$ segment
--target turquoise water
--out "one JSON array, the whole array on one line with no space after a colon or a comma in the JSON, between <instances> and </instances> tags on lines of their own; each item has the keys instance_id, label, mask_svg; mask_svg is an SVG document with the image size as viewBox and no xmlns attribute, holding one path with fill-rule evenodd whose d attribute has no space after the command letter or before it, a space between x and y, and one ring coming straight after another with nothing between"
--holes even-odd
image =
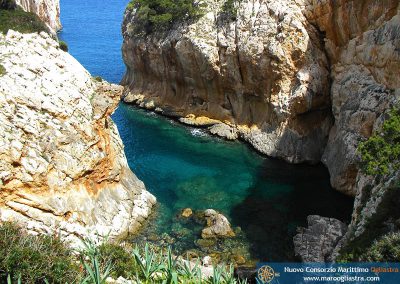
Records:
<instances>
[{"instance_id":1,"label":"turquoise water","mask_svg":"<svg viewBox=\"0 0 400 284\"><path fill-rule=\"evenodd\" d=\"M121 135L130 167L159 201L153 217L147 224L146 228L133 240L152 242L158 245L172 244L179 254L189 250L201 255L210 254L223 258L233 258L238 255L244 256L246 260L264 260L285 261L294 259L292 241L297 226L304 226L307 215L317 214L349 221L352 207L352 199L346 197L330 188L328 174L324 166L290 165L281 161L260 156L243 143L226 141L207 135L204 131L184 126L172 120L136 108L122 103L113 116ZM125 5L130 1L68 0L61 0L61 20L64 28L59 36L68 43L71 53L94 75L99 75L112 82L118 83L122 77L125 69L120 52L121 45L120 26ZM222 240L212 244L199 245L198 241L202 225L194 221L183 220L177 217L182 209L188 207L197 210L213 208L228 216L238 236L233 239Z\"/></svg>"}]
</instances>

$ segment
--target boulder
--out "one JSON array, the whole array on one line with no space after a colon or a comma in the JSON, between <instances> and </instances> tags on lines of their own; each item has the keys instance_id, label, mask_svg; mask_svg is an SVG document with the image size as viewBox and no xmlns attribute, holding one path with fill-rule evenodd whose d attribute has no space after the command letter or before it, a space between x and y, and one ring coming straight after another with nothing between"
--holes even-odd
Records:
<instances>
[{"instance_id":1,"label":"boulder","mask_svg":"<svg viewBox=\"0 0 400 284\"><path fill-rule=\"evenodd\" d=\"M210 238L214 238L235 237L235 234L231 227L231 226L227 218L223 215L216 211L212 209L208 209L204 211L204 216L206 220L207 223L206 228L203 229L201 233L202 238L205 239Z\"/></svg>"}]
</instances>

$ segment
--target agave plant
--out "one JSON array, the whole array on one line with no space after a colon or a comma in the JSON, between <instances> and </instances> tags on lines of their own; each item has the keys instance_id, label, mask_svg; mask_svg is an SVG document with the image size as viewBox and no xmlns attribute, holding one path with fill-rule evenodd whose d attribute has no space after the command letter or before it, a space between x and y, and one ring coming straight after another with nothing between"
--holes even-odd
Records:
<instances>
[{"instance_id":1,"label":"agave plant","mask_svg":"<svg viewBox=\"0 0 400 284\"><path fill-rule=\"evenodd\" d=\"M100 263L99 258L100 253L97 245L93 241L89 239L83 240L84 248L80 255L80 259L81 263L85 269L87 276L82 282L82 284L102 284L106 283L106 279L110 274L112 266L111 263L108 263L103 271Z\"/></svg>"},{"instance_id":2,"label":"agave plant","mask_svg":"<svg viewBox=\"0 0 400 284\"><path fill-rule=\"evenodd\" d=\"M190 260L185 260L187 261L183 261L179 262L178 270L179 274L180 275L184 278L195 283L201 283L201 270L199 266L199 261L196 261L195 265L191 267Z\"/></svg>"},{"instance_id":3,"label":"agave plant","mask_svg":"<svg viewBox=\"0 0 400 284\"><path fill-rule=\"evenodd\" d=\"M141 252L137 246L136 247L133 251L133 255L140 270L141 275L144 279L146 283L150 283L149 282L152 278L156 272L162 272L164 269L164 265L159 262L157 263L156 259L156 255L154 251L149 249L148 244L146 244L144 248L144 252L143 256L141 256Z\"/></svg>"},{"instance_id":4,"label":"agave plant","mask_svg":"<svg viewBox=\"0 0 400 284\"><path fill-rule=\"evenodd\" d=\"M228 270L225 270L223 267L223 278L226 284L235 284L236 282L236 280L234 276L234 268L232 264L231 263Z\"/></svg>"},{"instance_id":5,"label":"agave plant","mask_svg":"<svg viewBox=\"0 0 400 284\"><path fill-rule=\"evenodd\" d=\"M164 265L164 270L166 274L166 279L164 279L163 284L178 284L178 275L177 266L178 268L177 261L177 257L174 258L172 254L171 247L168 247L167 253L166 258L167 256L165 267Z\"/></svg>"},{"instance_id":6,"label":"agave plant","mask_svg":"<svg viewBox=\"0 0 400 284\"><path fill-rule=\"evenodd\" d=\"M223 283L223 277L224 269L220 266L214 266L213 269L213 275L209 280L210 284L219 284Z\"/></svg>"},{"instance_id":7,"label":"agave plant","mask_svg":"<svg viewBox=\"0 0 400 284\"><path fill-rule=\"evenodd\" d=\"M12 275L8 274L7 279L7 284L12 284L12 281L11 276ZM19 275L17 280L17 284L21 284L21 275Z\"/></svg>"}]
</instances>

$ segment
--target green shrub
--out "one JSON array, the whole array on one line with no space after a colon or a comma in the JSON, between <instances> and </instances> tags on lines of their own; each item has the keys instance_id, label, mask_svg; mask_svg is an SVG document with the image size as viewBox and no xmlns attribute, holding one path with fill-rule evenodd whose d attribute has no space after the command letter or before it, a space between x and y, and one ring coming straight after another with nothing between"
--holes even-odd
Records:
<instances>
[{"instance_id":1,"label":"green shrub","mask_svg":"<svg viewBox=\"0 0 400 284\"><path fill-rule=\"evenodd\" d=\"M244 281L240 282L234 279L232 265L228 269L222 265L214 268L213 276L208 279L201 279L201 272L198 265L189 265L185 262L179 261L172 253L170 248L165 252L147 245L143 248L131 249L110 243L105 243L98 246L91 240L83 240L83 249L75 253L56 237L46 236L35 236L26 234L21 228L12 223L3 223L0 227L0 283L17 283L18 279L23 283L50 283L105 284L105 280L109 275L115 279L121 276L127 279L134 280L134 283L166 283L170 284L177 283L211 283L215 284L230 283L248 283Z\"/></svg>"},{"instance_id":2,"label":"green shrub","mask_svg":"<svg viewBox=\"0 0 400 284\"><path fill-rule=\"evenodd\" d=\"M136 9L135 24L135 34L149 34L155 31L160 31L170 29L174 23L185 21L190 19L194 19L202 15L202 7L196 0L133 0L128 5L127 9Z\"/></svg>"},{"instance_id":3,"label":"green shrub","mask_svg":"<svg viewBox=\"0 0 400 284\"><path fill-rule=\"evenodd\" d=\"M394 107L389 113L389 117L383 124L381 131L373 135L366 141L359 144L358 149L361 155L362 161L362 168L364 172L370 175L382 176L399 170L400 168L400 107Z\"/></svg>"},{"instance_id":4,"label":"green shrub","mask_svg":"<svg viewBox=\"0 0 400 284\"><path fill-rule=\"evenodd\" d=\"M94 77L93 77L95 81L100 82L104 81L103 80L101 76L96 76Z\"/></svg>"},{"instance_id":5,"label":"green shrub","mask_svg":"<svg viewBox=\"0 0 400 284\"><path fill-rule=\"evenodd\" d=\"M130 279L135 276L135 272L137 269L136 263L133 256L124 248L117 244L109 243L105 243L99 246L99 250L101 261L104 266L107 262L112 264L111 275L115 279L121 276L127 279Z\"/></svg>"},{"instance_id":6,"label":"green shrub","mask_svg":"<svg viewBox=\"0 0 400 284\"><path fill-rule=\"evenodd\" d=\"M0 64L0 76L4 76L2 75L6 74L6 70L4 66Z\"/></svg>"},{"instance_id":7,"label":"green shrub","mask_svg":"<svg viewBox=\"0 0 400 284\"><path fill-rule=\"evenodd\" d=\"M21 8L17 7L16 9L12 10L0 9L0 32L5 33L10 29L18 31L22 33L29 33L45 31L45 32L49 32L47 27L39 18L36 14L23 11Z\"/></svg>"},{"instance_id":8,"label":"green shrub","mask_svg":"<svg viewBox=\"0 0 400 284\"><path fill-rule=\"evenodd\" d=\"M390 233L382 237L373 243L373 245L369 248L367 250L361 257L361 261L378 262L400 262L400 233L398 232L396 233Z\"/></svg>"},{"instance_id":9,"label":"green shrub","mask_svg":"<svg viewBox=\"0 0 400 284\"><path fill-rule=\"evenodd\" d=\"M6 283L8 274L15 281L20 274L22 283L42 283L46 280L50 283L70 283L77 280L79 273L78 267L73 260L72 256L72 251L61 241L58 238L50 236L35 236L26 234L21 228L12 223L4 223L0 228L0 283Z\"/></svg>"},{"instance_id":10,"label":"green shrub","mask_svg":"<svg viewBox=\"0 0 400 284\"><path fill-rule=\"evenodd\" d=\"M230 18L231 20L235 20L237 19L238 5L239 5L241 0L225 0L225 1L222 7L222 12L221 14L222 16Z\"/></svg>"},{"instance_id":11,"label":"green shrub","mask_svg":"<svg viewBox=\"0 0 400 284\"><path fill-rule=\"evenodd\" d=\"M66 52L68 52L68 46L66 42L64 41L59 41L59 45L60 49Z\"/></svg>"}]
</instances>

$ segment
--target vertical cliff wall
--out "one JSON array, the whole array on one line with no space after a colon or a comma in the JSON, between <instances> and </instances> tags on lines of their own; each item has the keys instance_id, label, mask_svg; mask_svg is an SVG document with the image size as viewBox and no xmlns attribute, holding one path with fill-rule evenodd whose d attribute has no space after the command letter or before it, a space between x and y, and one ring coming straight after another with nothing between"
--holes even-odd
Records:
<instances>
[{"instance_id":1,"label":"vertical cliff wall","mask_svg":"<svg viewBox=\"0 0 400 284\"><path fill-rule=\"evenodd\" d=\"M353 1L349 0L333 1L318 1L314 0L303 10L311 23L317 26L324 35L325 46L331 65L331 76L332 80L331 91L332 110L335 120L334 125L330 132L329 140L322 159L330 171L332 185L341 191L355 196L357 192L356 180L358 173L358 165L359 159L356 149L359 142L369 137L371 133L380 127L386 112L400 96L400 2L396 0L371 0Z\"/></svg>"},{"instance_id":2,"label":"vertical cliff wall","mask_svg":"<svg viewBox=\"0 0 400 284\"><path fill-rule=\"evenodd\" d=\"M60 16L60 5L59 0L16 0L16 3L23 8L26 12L32 12L38 15L40 19L48 25L55 32L61 29Z\"/></svg>"},{"instance_id":3,"label":"vertical cliff wall","mask_svg":"<svg viewBox=\"0 0 400 284\"><path fill-rule=\"evenodd\" d=\"M30 232L55 233L68 240L76 242L78 237L101 237L109 234L111 238L119 238L137 230L150 211L155 199L145 188L143 184L129 169L117 129L110 116L117 106L122 90L120 86L94 81L86 70L71 56L60 49L58 43L45 33L35 34L22 34L10 30L6 36L0 33L0 63L3 68L0 78L0 221L12 220L23 224Z\"/></svg>"},{"instance_id":4,"label":"vertical cliff wall","mask_svg":"<svg viewBox=\"0 0 400 284\"><path fill-rule=\"evenodd\" d=\"M329 66L318 31L308 22L298 5L289 0L273 1L240 1L237 20L232 20L224 15L222 8L224 1L207 1L204 16L197 21L187 24L179 24L167 32L156 32L149 35L135 34L136 16L134 9L127 9L123 25L123 56L128 69L123 82L126 87L125 101L138 103L147 108L156 108L166 114L181 117L183 122L197 124L216 125L211 130L221 135L235 138L240 136L264 154L279 157L291 162L318 162L323 152L331 124L331 108L329 96Z\"/></svg>"}]
</instances>

